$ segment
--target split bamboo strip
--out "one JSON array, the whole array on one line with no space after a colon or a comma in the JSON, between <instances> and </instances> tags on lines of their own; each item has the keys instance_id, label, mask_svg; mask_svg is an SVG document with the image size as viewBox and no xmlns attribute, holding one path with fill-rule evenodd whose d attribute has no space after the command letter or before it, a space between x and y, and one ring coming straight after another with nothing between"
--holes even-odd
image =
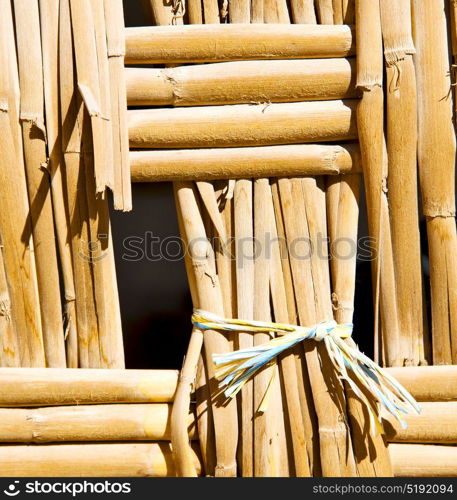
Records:
<instances>
[{"instance_id":1,"label":"split bamboo strip","mask_svg":"<svg viewBox=\"0 0 457 500\"><path fill-rule=\"evenodd\" d=\"M179 210L181 214L186 238L189 243L189 249L199 302L199 307L220 315L224 315L222 295L218 279L215 270L214 255L205 230L197 202L196 189L191 183L175 183L174 188ZM214 368L211 354L227 352L230 344L225 335L215 331L209 331L204 334L204 342L207 365L209 391L212 397L212 410L214 422L217 465L214 472L216 476L236 476L237 414L236 401L232 401L226 405L218 405L217 382L214 376ZM211 474L212 470L206 472Z\"/></svg>"},{"instance_id":2,"label":"split bamboo strip","mask_svg":"<svg viewBox=\"0 0 457 500\"><path fill-rule=\"evenodd\" d=\"M258 147L178 150L130 151L130 158L132 173L132 182L151 182L229 179L259 177L276 177L280 175L294 176L309 175L331 175L359 173L361 169L358 146L348 143L343 146L325 145L287 145Z\"/></svg>"},{"instance_id":3,"label":"split bamboo strip","mask_svg":"<svg viewBox=\"0 0 457 500\"><path fill-rule=\"evenodd\" d=\"M0 340L0 366L5 367L15 367L20 366L19 350L17 342L16 333L11 316L11 303L6 274L5 271L3 253L3 245L0 237ZM3 114L3 109L0 113Z\"/></svg>"},{"instance_id":4,"label":"split bamboo strip","mask_svg":"<svg viewBox=\"0 0 457 500\"><path fill-rule=\"evenodd\" d=\"M230 23L245 23L249 24L251 19L251 11L250 13L251 1L249 0L229 0L229 17Z\"/></svg>"},{"instance_id":5,"label":"split bamboo strip","mask_svg":"<svg viewBox=\"0 0 457 500\"><path fill-rule=\"evenodd\" d=\"M425 445L421 444L391 444L388 449L392 458L395 477L448 477L457 475L457 447L453 446Z\"/></svg>"},{"instance_id":6,"label":"split bamboo strip","mask_svg":"<svg viewBox=\"0 0 457 500\"><path fill-rule=\"evenodd\" d=\"M19 119L19 91L12 12L10 2L3 0L0 3L0 52L2 72L0 79L0 126L2 134L0 158L2 163L0 170L0 197L2 201L2 210L0 210L0 231L2 238L4 265L10 288L11 310L10 315L17 337L21 366L45 366L45 360L36 277L32 250L31 225L22 151L22 137Z\"/></svg>"},{"instance_id":7,"label":"split bamboo strip","mask_svg":"<svg viewBox=\"0 0 457 500\"><path fill-rule=\"evenodd\" d=\"M455 132L452 120L452 107L449 51L445 2L441 0L434 2L419 2L415 0L412 4L413 8L413 23L416 52L415 59L418 99L418 150L419 172L423 211L426 216L430 266L433 364L449 364L457 362L457 321L455 314L457 307L457 236L455 220L455 163L456 147Z\"/></svg>"},{"instance_id":8,"label":"split bamboo strip","mask_svg":"<svg viewBox=\"0 0 457 500\"><path fill-rule=\"evenodd\" d=\"M82 369L0 368L0 407L7 406L54 406L82 404L172 402L177 385L178 373L173 370L132 370Z\"/></svg>"},{"instance_id":9,"label":"split bamboo strip","mask_svg":"<svg viewBox=\"0 0 457 500\"><path fill-rule=\"evenodd\" d=\"M65 367L66 363L58 271L49 177L47 168L46 133L44 122L43 79L39 13L37 1L14 0L14 8L21 98L20 119L22 126L25 164L30 207L30 218L32 226L39 295L44 347L47 367ZM28 239L27 228L24 228L23 239Z\"/></svg>"},{"instance_id":10,"label":"split bamboo strip","mask_svg":"<svg viewBox=\"0 0 457 500\"><path fill-rule=\"evenodd\" d=\"M128 142L127 111L127 104L124 67L125 46L123 9L122 0L104 0L104 8L106 25L108 58L110 78L111 114L113 141L114 169L114 185L113 194L114 208L119 210L130 211L132 207L132 200L130 176L130 168L128 155L129 147Z\"/></svg>"},{"instance_id":11,"label":"split bamboo strip","mask_svg":"<svg viewBox=\"0 0 457 500\"><path fill-rule=\"evenodd\" d=\"M236 276L237 314L238 318L249 320L254 319L254 253L253 200L253 188L251 179L241 179L236 182L234 190L234 225ZM254 441L253 432L254 426L253 421L254 417L253 394L253 381L248 381L243 387L239 396L240 416L239 420L240 424L239 465L242 477L252 477L254 473ZM249 333L239 333L236 343L236 348L241 349L253 347L253 336Z\"/></svg>"},{"instance_id":12,"label":"split bamboo strip","mask_svg":"<svg viewBox=\"0 0 457 500\"><path fill-rule=\"evenodd\" d=\"M388 373L397 379L413 396L418 401L440 401L457 400L457 366L432 366L428 367L388 368Z\"/></svg>"},{"instance_id":13,"label":"split bamboo strip","mask_svg":"<svg viewBox=\"0 0 457 500\"><path fill-rule=\"evenodd\" d=\"M260 61L242 61L177 67L168 69L126 68L127 97L129 106L164 106L168 105L183 106L217 105L268 102L287 102L315 100L329 100L355 97L355 64L353 58L323 59Z\"/></svg>"},{"instance_id":14,"label":"split bamboo strip","mask_svg":"<svg viewBox=\"0 0 457 500\"><path fill-rule=\"evenodd\" d=\"M389 175L388 179L390 216L397 296L397 303L400 334L401 356L406 364L417 365L424 360L423 319L421 263L417 186L417 107L415 74L412 55L415 51L411 31L411 13L409 0L388 0L380 3L384 51L386 63L387 125L387 145L389 164Z\"/></svg>"},{"instance_id":15,"label":"split bamboo strip","mask_svg":"<svg viewBox=\"0 0 457 500\"><path fill-rule=\"evenodd\" d=\"M215 26L172 26L126 28L126 64L156 64L212 62L235 60L346 57L354 51L354 43L351 28L347 26L326 26L310 25L305 27L298 25L272 25L254 24L247 30L245 26L237 24L222 24Z\"/></svg>"},{"instance_id":16,"label":"split bamboo strip","mask_svg":"<svg viewBox=\"0 0 457 500\"><path fill-rule=\"evenodd\" d=\"M429 443L452 444L457 444L457 401L451 402L424 402L420 404L421 411L420 415L405 415L405 419L408 425L406 429L402 429L398 422L389 418L389 424L384 423L387 440L392 442Z\"/></svg>"},{"instance_id":17,"label":"split bamboo strip","mask_svg":"<svg viewBox=\"0 0 457 500\"><path fill-rule=\"evenodd\" d=\"M50 173L54 219L64 288L64 309L66 348L66 363L69 368L78 368L78 363L76 306L71 246L71 233L67 199L64 186L65 168L63 158L60 129L59 74L59 18L59 0L40 0L41 43L43 58L43 73L46 126L46 136L48 151L48 169Z\"/></svg>"},{"instance_id":18,"label":"split bamboo strip","mask_svg":"<svg viewBox=\"0 0 457 500\"><path fill-rule=\"evenodd\" d=\"M85 105L91 118L92 130L91 134L93 145L95 170L96 174L96 193L103 193L106 186L113 186L112 172L108 163L106 143L108 144L107 130L104 123L108 118L103 113L100 89L100 77L97 59L97 49L95 32L96 28L90 0L70 0L71 12L71 22L74 44L74 49L77 73L78 88L84 100Z\"/></svg>"},{"instance_id":19,"label":"split bamboo strip","mask_svg":"<svg viewBox=\"0 0 457 500\"><path fill-rule=\"evenodd\" d=\"M170 423L173 404L114 404L112 405L97 405L54 407L30 409L14 408L0 408L0 442L46 443L57 442L128 441L170 441L171 437ZM184 418L188 426L188 439L197 439L194 413L188 411Z\"/></svg>"},{"instance_id":20,"label":"split bamboo strip","mask_svg":"<svg viewBox=\"0 0 457 500\"><path fill-rule=\"evenodd\" d=\"M379 4L376 0L356 1L356 27L359 40L357 58L357 85L363 92L357 111L358 128L364 176L367 205L369 230L375 253L372 266L375 309L375 358L379 357L377 352L378 318L378 304L379 302L385 344L386 360L387 365L402 364L399 327L398 323L395 279L393 267L389 217L386 194L386 155L383 132L383 90L382 86L383 64L382 41Z\"/></svg>"},{"instance_id":21,"label":"split bamboo strip","mask_svg":"<svg viewBox=\"0 0 457 500\"><path fill-rule=\"evenodd\" d=\"M61 137L65 168L65 182L70 224L71 245L73 258L74 278L76 305L76 316L78 340L78 366L82 368L99 367L98 327L93 290L93 280L88 248L90 238L88 226L88 211L85 193L86 189L84 172L85 168L82 150L82 118L83 114L81 97L75 93L74 88L76 84L73 51L69 0L61 0L59 14L59 59L61 122Z\"/></svg>"},{"instance_id":22,"label":"split bamboo strip","mask_svg":"<svg viewBox=\"0 0 457 500\"><path fill-rule=\"evenodd\" d=\"M316 15L314 7L314 0L291 0L290 4L291 6L291 13L292 19L294 24L316 24Z\"/></svg>"},{"instance_id":23,"label":"split bamboo strip","mask_svg":"<svg viewBox=\"0 0 457 500\"><path fill-rule=\"evenodd\" d=\"M340 101L308 102L259 105L210 106L195 108L150 109L129 111L129 126L130 148L185 148L250 146L348 140L355 139L357 135L355 119L355 100Z\"/></svg>"},{"instance_id":24,"label":"split bamboo strip","mask_svg":"<svg viewBox=\"0 0 457 500\"><path fill-rule=\"evenodd\" d=\"M0 447L0 475L6 477L173 477L175 472L170 443L128 443L88 444L31 445L5 445ZM198 472L200 470L200 461L197 454L193 454Z\"/></svg>"}]
</instances>

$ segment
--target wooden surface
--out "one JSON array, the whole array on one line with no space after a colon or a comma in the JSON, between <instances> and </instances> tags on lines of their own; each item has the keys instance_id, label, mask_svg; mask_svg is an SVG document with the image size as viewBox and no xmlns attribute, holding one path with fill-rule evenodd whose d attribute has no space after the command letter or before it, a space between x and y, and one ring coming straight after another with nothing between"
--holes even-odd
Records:
<instances>
[{"instance_id":1,"label":"wooden surface","mask_svg":"<svg viewBox=\"0 0 457 500\"><path fill-rule=\"evenodd\" d=\"M457 475L457 447L453 446L427 445L421 444L389 444L389 450L393 465L394 475L398 477L448 477Z\"/></svg>"},{"instance_id":2,"label":"wooden surface","mask_svg":"<svg viewBox=\"0 0 457 500\"><path fill-rule=\"evenodd\" d=\"M345 57L352 53L354 44L351 28L347 26L290 25L274 24L267 25L259 24L251 25L249 29L239 24L222 24L218 25L208 25L166 26L126 28L126 64L149 64L226 61L233 60L301 58L332 57Z\"/></svg>"}]
</instances>

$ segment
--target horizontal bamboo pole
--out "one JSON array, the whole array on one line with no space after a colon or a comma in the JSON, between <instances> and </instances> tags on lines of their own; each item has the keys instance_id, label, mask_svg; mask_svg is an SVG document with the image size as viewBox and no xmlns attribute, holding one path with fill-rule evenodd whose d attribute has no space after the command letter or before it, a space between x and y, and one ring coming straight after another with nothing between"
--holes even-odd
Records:
<instances>
[{"instance_id":1,"label":"horizontal bamboo pole","mask_svg":"<svg viewBox=\"0 0 457 500\"><path fill-rule=\"evenodd\" d=\"M350 26L289 25L279 24L253 24L248 29L241 24L203 25L140 27L126 29L126 64L155 64L201 62L211 62L235 60L346 57L354 52L354 40Z\"/></svg>"},{"instance_id":2,"label":"horizontal bamboo pole","mask_svg":"<svg viewBox=\"0 0 457 500\"><path fill-rule=\"evenodd\" d=\"M153 149L172 148L227 147L268 145L351 140L357 137L355 110L355 100L335 101L307 102L272 104L194 107L185 108L134 110L129 111L129 136L131 148L149 148Z\"/></svg>"},{"instance_id":3,"label":"horizontal bamboo pole","mask_svg":"<svg viewBox=\"0 0 457 500\"><path fill-rule=\"evenodd\" d=\"M313 175L334 175L361 172L358 145L348 143L343 146L329 145L302 144L298 145L265 146L261 147L174 150L162 150L130 151L130 159L133 182L191 181L226 179Z\"/></svg>"},{"instance_id":4,"label":"horizontal bamboo pole","mask_svg":"<svg viewBox=\"0 0 457 500\"><path fill-rule=\"evenodd\" d=\"M129 105L154 106L174 105L179 106L214 105L268 102L286 102L341 99L355 96L355 64L353 58L323 59L245 61L225 62L221 63L185 66L161 69L147 68L126 68L127 99Z\"/></svg>"},{"instance_id":5,"label":"horizontal bamboo pole","mask_svg":"<svg viewBox=\"0 0 457 500\"><path fill-rule=\"evenodd\" d=\"M170 443L104 443L102 444L62 444L41 446L37 445L5 445L0 447L0 477L152 477L173 477L175 472ZM199 474L201 471L199 458L194 454L195 464Z\"/></svg>"},{"instance_id":6,"label":"horizontal bamboo pole","mask_svg":"<svg viewBox=\"0 0 457 500\"><path fill-rule=\"evenodd\" d=\"M389 450L393 464L394 471L394 475L398 477L448 477L457 475L457 447L453 446L448 446L417 444L389 444Z\"/></svg>"},{"instance_id":7,"label":"horizontal bamboo pole","mask_svg":"<svg viewBox=\"0 0 457 500\"><path fill-rule=\"evenodd\" d=\"M89 405L39 408L0 408L0 443L9 442L36 443L56 442L123 441L170 441L171 437L170 423L172 405L165 403L155 404L131 404ZM193 413L189 413L188 419L189 435L190 439L196 439Z\"/></svg>"},{"instance_id":8,"label":"horizontal bamboo pole","mask_svg":"<svg viewBox=\"0 0 457 500\"><path fill-rule=\"evenodd\" d=\"M400 424L392 417L388 417L388 422L384 422L384 428L386 432L386 438L390 442L429 443L453 444L457 443L457 401L450 402L424 402L420 404L421 410L421 415L405 415L405 419L408 425L406 429L402 429Z\"/></svg>"},{"instance_id":9,"label":"horizontal bamboo pole","mask_svg":"<svg viewBox=\"0 0 457 500\"><path fill-rule=\"evenodd\" d=\"M0 406L43 406L104 403L133 403L172 402L177 384L178 372L173 370L72 369L10 368L0 368Z\"/></svg>"},{"instance_id":10,"label":"horizontal bamboo pole","mask_svg":"<svg viewBox=\"0 0 457 500\"><path fill-rule=\"evenodd\" d=\"M385 369L389 374L394 377L419 401L442 401L457 400L457 366L423 366L421 367L398 367Z\"/></svg>"}]
</instances>

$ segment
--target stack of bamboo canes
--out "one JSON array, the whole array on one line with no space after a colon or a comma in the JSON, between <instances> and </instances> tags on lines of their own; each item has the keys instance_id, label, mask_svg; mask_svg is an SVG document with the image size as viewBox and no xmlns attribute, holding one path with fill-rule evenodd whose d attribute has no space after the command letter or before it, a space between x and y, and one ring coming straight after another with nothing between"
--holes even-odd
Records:
<instances>
[{"instance_id":1,"label":"stack of bamboo canes","mask_svg":"<svg viewBox=\"0 0 457 500\"><path fill-rule=\"evenodd\" d=\"M106 186L113 188L115 209L130 210L131 206L124 72L124 34L122 2L78 0L0 0L1 31L0 50L2 73L0 87L2 144L0 232L2 248L0 263L1 311L0 335L2 340L0 366L122 368L124 364L121 325L107 199Z\"/></svg>"}]
</instances>

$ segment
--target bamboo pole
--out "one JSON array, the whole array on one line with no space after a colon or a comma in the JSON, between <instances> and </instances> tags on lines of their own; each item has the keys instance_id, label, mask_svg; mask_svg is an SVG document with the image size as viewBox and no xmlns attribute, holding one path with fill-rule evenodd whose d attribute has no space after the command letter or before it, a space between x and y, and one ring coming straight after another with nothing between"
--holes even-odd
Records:
<instances>
[{"instance_id":1,"label":"bamboo pole","mask_svg":"<svg viewBox=\"0 0 457 500\"><path fill-rule=\"evenodd\" d=\"M60 123L59 82L59 50L58 43L59 19L59 0L40 0L41 43L43 58L43 73L46 127L46 136L48 152L48 169L50 173L53 210L64 289L64 320L66 344L66 363L69 368L78 368L76 307L71 245L70 223L68 211L68 204L64 186L65 166L63 161L61 140L59 128Z\"/></svg>"},{"instance_id":2,"label":"bamboo pole","mask_svg":"<svg viewBox=\"0 0 457 500\"><path fill-rule=\"evenodd\" d=\"M264 0L263 14L264 20L263 18L264 23L273 24L290 24L290 18L288 9L288 5L286 0Z\"/></svg>"},{"instance_id":3,"label":"bamboo pole","mask_svg":"<svg viewBox=\"0 0 457 500\"><path fill-rule=\"evenodd\" d=\"M186 26L126 28L126 64L156 64L212 62L233 60L344 57L350 55L354 49L354 43L351 28L347 26L325 26L311 25L306 27L295 25L253 24L249 29L239 24L203 25Z\"/></svg>"},{"instance_id":4,"label":"bamboo pole","mask_svg":"<svg viewBox=\"0 0 457 500\"><path fill-rule=\"evenodd\" d=\"M177 384L178 373L173 370L108 370L41 368L0 368L0 386L2 390L0 396L0 406L54 406L83 404L172 402Z\"/></svg>"},{"instance_id":5,"label":"bamboo pole","mask_svg":"<svg viewBox=\"0 0 457 500\"><path fill-rule=\"evenodd\" d=\"M201 24L203 23L203 19L202 6L201 0L188 0L187 3L187 10L190 24Z\"/></svg>"},{"instance_id":6,"label":"bamboo pole","mask_svg":"<svg viewBox=\"0 0 457 500\"><path fill-rule=\"evenodd\" d=\"M78 339L78 366L82 368L99 367L98 327L93 290L93 280L88 247L90 239L88 224L88 211L85 193L86 189L84 172L85 168L81 144L82 140L82 118L83 114L81 97L75 93L74 88L76 84L70 16L70 5L69 0L61 0L59 14L59 71L61 127L61 138L65 169L65 183L69 217L72 255L73 259L76 311L76 319Z\"/></svg>"},{"instance_id":7,"label":"bamboo pole","mask_svg":"<svg viewBox=\"0 0 457 500\"><path fill-rule=\"evenodd\" d=\"M333 0L315 0L315 5L317 13L318 20L321 25L334 25L333 12Z\"/></svg>"},{"instance_id":8,"label":"bamboo pole","mask_svg":"<svg viewBox=\"0 0 457 500\"><path fill-rule=\"evenodd\" d=\"M250 13L251 5L251 0L229 0L229 19L230 23L245 23L249 24L251 20L251 11Z\"/></svg>"},{"instance_id":9,"label":"bamboo pole","mask_svg":"<svg viewBox=\"0 0 457 500\"><path fill-rule=\"evenodd\" d=\"M420 415L405 415L405 419L408 425L404 430L400 425L394 418L390 418L384 424L387 440L393 442L426 443L457 444L457 401L451 402L424 402L420 404L421 410Z\"/></svg>"},{"instance_id":10,"label":"bamboo pole","mask_svg":"<svg viewBox=\"0 0 457 500\"><path fill-rule=\"evenodd\" d=\"M119 210L130 211L132 207L132 199L130 177L130 168L128 156L129 147L128 142L127 111L127 104L124 67L125 46L123 9L122 0L109 1L104 0L104 12L106 24L107 42L107 50L110 78L111 115L113 144L114 166L114 185L113 194L114 208Z\"/></svg>"},{"instance_id":11,"label":"bamboo pole","mask_svg":"<svg viewBox=\"0 0 457 500\"><path fill-rule=\"evenodd\" d=\"M455 132L452 120L452 107L449 52L445 1L419 3L413 1L413 18L414 40L416 47L415 61L418 98L418 160L423 212L426 218L430 266L433 364L449 364L457 362L457 323L454 312L457 306L457 236L455 220L455 163L456 147Z\"/></svg>"},{"instance_id":12,"label":"bamboo pole","mask_svg":"<svg viewBox=\"0 0 457 500\"><path fill-rule=\"evenodd\" d=\"M396 290L390 232L390 226L386 192L386 154L383 134L382 43L379 4L372 0L365 2L356 2L356 23L359 40L357 59L357 86L364 92L357 109L358 129L363 166L368 215L369 232L373 242L375 254L372 267L375 303L375 350L378 343L378 303L380 308L382 324L383 339L386 349L386 361L388 365L402 364L400 338L397 311ZM379 356L376 350L375 357Z\"/></svg>"},{"instance_id":13,"label":"bamboo pole","mask_svg":"<svg viewBox=\"0 0 457 500\"><path fill-rule=\"evenodd\" d=\"M457 447L451 446L428 445L422 444L391 444L388 449L392 458L395 477L452 477L457 475Z\"/></svg>"},{"instance_id":14,"label":"bamboo pole","mask_svg":"<svg viewBox=\"0 0 457 500\"><path fill-rule=\"evenodd\" d=\"M29 409L7 408L0 408L0 442L46 443L57 442L129 441L171 441L171 420L172 404L160 403L162 404L127 404L70 406ZM187 439L197 439L194 414L188 410L184 416L185 427L188 433Z\"/></svg>"},{"instance_id":15,"label":"bamboo pole","mask_svg":"<svg viewBox=\"0 0 457 500\"><path fill-rule=\"evenodd\" d=\"M203 8L203 19L205 24L219 24L220 22L218 0L202 0Z\"/></svg>"},{"instance_id":16,"label":"bamboo pole","mask_svg":"<svg viewBox=\"0 0 457 500\"><path fill-rule=\"evenodd\" d=\"M457 367L453 366L432 366L428 367L388 368L388 373L394 377L419 401L438 401L457 400Z\"/></svg>"},{"instance_id":17,"label":"bamboo pole","mask_svg":"<svg viewBox=\"0 0 457 500\"><path fill-rule=\"evenodd\" d=\"M415 76L412 55L415 51L412 39L410 2L403 0L389 0L380 4L387 78L387 146L389 161L389 193L390 221L392 228L392 242L397 292L397 303L400 333L401 356L405 363L416 365L424 361L421 258L418 218L417 174L416 152L417 142L417 109Z\"/></svg>"},{"instance_id":18,"label":"bamboo pole","mask_svg":"<svg viewBox=\"0 0 457 500\"><path fill-rule=\"evenodd\" d=\"M291 0L290 4L291 6L291 14L293 23L298 24L316 24L316 14L313 0Z\"/></svg>"},{"instance_id":19,"label":"bamboo pole","mask_svg":"<svg viewBox=\"0 0 457 500\"><path fill-rule=\"evenodd\" d=\"M314 100L329 100L355 97L355 63L353 58L324 59L260 61L239 61L161 69L145 68L126 68L126 75L128 104L132 106L144 106L148 105L159 106L192 106L234 104L264 102L286 102Z\"/></svg>"},{"instance_id":20,"label":"bamboo pole","mask_svg":"<svg viewBox=\"0 0 457 500\"><path fill-rule=\"evenodd\" d=\"M175 473L175 467L173 462L171 448L169 443L129 443L86 444L63 444L39 446L35 445L5 445L0 448L1 475L5 477L144 477L173 477ZM200 471L200 459L194 454L196 468Z\"/></svg>"},{"instance_id":21,"label":"bamboo pole","mask_svg":"<svg viewBox=\"0 0 457 500\"><path fill-rule=\"evenodd\" d=\"M247 178L236 181L234 192L234 226L236 270L236 282L237 310L238 318L250 320L254 318L254 246L253 207L253 190L252 181ZM243 477L252 477L254 473L254 448L253 423L254 415L253 382L249 380L241 390L240 399L240 428L239 465ZM253 347L253 335L248 333L238 333L236 347L240 349Z\"/></svg>"},{"instance_id":22,"label":"bamboo pole","mask_svg":"<svg viewBox=\"0 0 457 500\"><path fill-rule=\"evenodd\" d=\"M172 25L173 15L172 9L173 7L173 2L165 2L162 0L149 0L152 13L153 17L154 24L160 26L165 26Z\"/></svg>"},{"instance_id":23,"label":"bamboo pole","mask_svg":"<svg viewBox=\"0 0 457 500\"><path fill-rule=\"evenodd\" d=\"M130 158L132 173L132 182L193 181L224 179L230 179L258 177L276 177L280 175L294 176L309 175L331 175L359 173L361 169L358 145L349 143L342 146L326 145L287 145L258 147L206 149L194 150L176 150L134 151L130 152Z\"/></svg>"},{"instance_id":24,"label":"bamboo pole","mask_svg":"<svg viewBox=\"0 0 457 500\"><path fill-rule=\"evenodd\" d=\"M182 215L186 238L189 243L189 249L199 301L199 306L204 309L220 315L224 315L222 296L218 279L214 267L214 257L201 217L197 202L195 189L191 183L175 183L174 186L178 207ZM229 341L224 334L214 331L207 331L204 336L205 353L207 360L208 380L209 390L212 400L212 405L215 433L216 452L217 462L215 472L215 476L236 476L237 419L236 401L232 401L226 405L218 405L217 382L214 376L214 368L211 354L227 352L229 348Z\"/></svg>"},{"instance_id":25,"label":"bamboo pole","mask_svg":"<svg viewBox=\"0 0 457 500\"><path fill-rule=\"evenodd\" d=\"M131 148L182 148L250 146L348 140L355 139L357 135L355 120L355 100L338 101L289 103L265 105L206 106L198 108L149 109L129 111L129 135Z\"/></svg>"},{"instance_id":26,"label":"bamboo pole","mask_svg":"<svg viewBox=\"0 0 457 500\"><path fill-rule=\"evenodd\" d=\"M2 137L0 142L2 167L0 171L0 196L2 200L2 209L0 213L0 232L2 236L3 254L5 270L10 287L11 310L10 315L16 333L19 350L20 364L24 366L45 366L45 361L37 286L32 250L31 225L22 151L22 135L19 120L19 92L13 22L10 2L4 1L0 2L1 64L3 69L0 81L0 97L1 107L0 114Z\"/></svg>"}]
</instances>

